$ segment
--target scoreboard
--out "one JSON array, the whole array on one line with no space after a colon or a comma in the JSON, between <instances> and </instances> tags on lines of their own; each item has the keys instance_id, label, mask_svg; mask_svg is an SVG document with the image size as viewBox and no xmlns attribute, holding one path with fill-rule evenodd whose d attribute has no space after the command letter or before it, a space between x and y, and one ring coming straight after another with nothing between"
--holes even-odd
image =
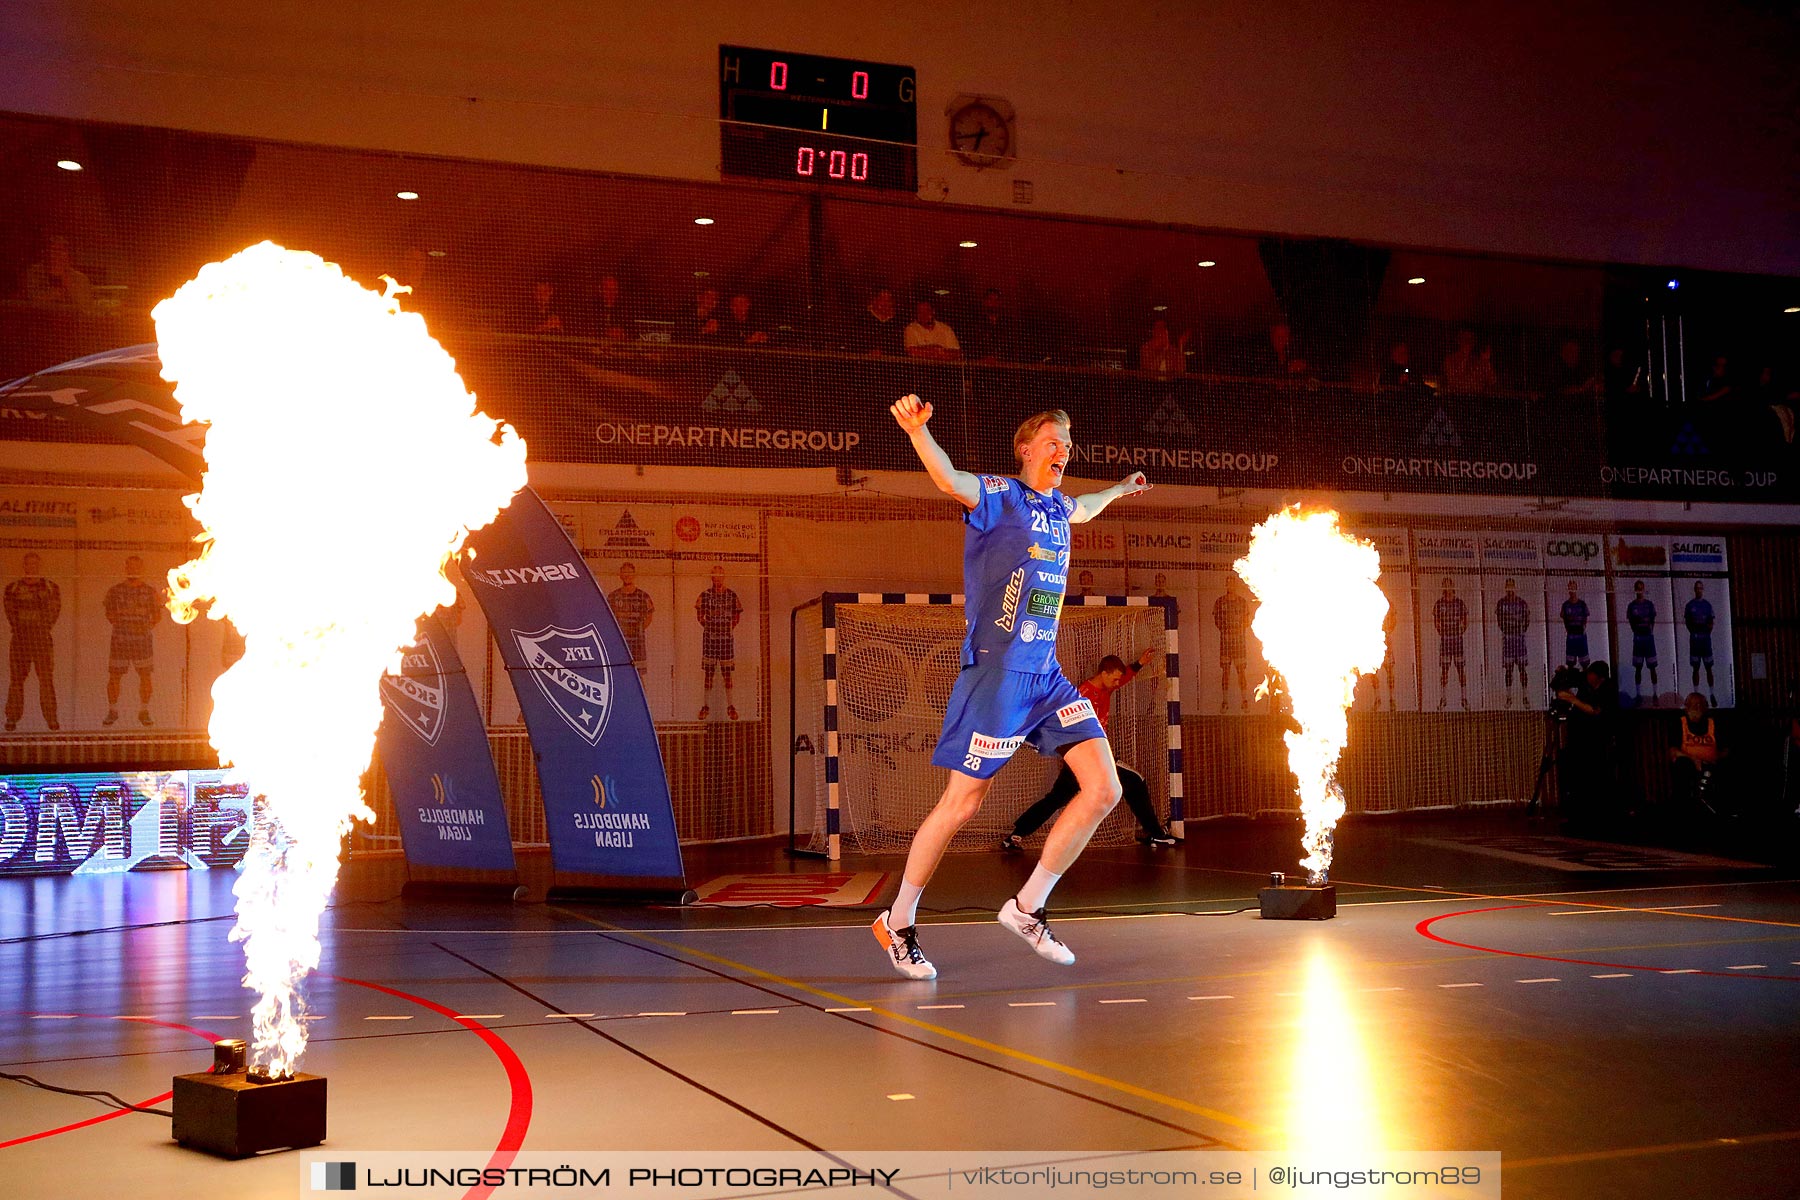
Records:
<instances>
[{"instance_id":1,"label":"scoreboard","mask_svg":"<svg viewBox=\"0 0 1800 1200\"><path fill-rule=\"evenodd\" d=\"M915 72L909 66L723 45L719 49L721 142L721 170L726 176L858 189L917 190L917 128Z\"/></svg>"}]
</instances>

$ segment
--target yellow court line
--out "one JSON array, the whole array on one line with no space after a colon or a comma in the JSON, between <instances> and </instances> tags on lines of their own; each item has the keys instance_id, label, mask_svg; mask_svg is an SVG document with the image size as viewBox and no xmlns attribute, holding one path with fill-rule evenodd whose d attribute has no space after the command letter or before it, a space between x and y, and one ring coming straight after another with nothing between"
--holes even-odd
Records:
<instances>
[{"instance_id":1,"label":"yellow court line","mask_svg":"<svg viewBox=\"0 0 1800 1200\"><path fill-rule=\"evenodd\" d=\"M1716 1138L1695 1141L1587 1152L1514 1160L1503 1159L1503 1172L1548 1166L1557 1166L1704 1150L1724 1149L1800 1139L1800 1129L1770 1133Z\"/></svg>"},{"instance_id":2,"label":"yellow court line","mask_svg":"<svg viewBox=\"0 0 1800 1200\"><path fill-rule=\"evenodd\" d=\"M731 959L606 923L590 916L554 906L546 906L553 911L618 935L633 937L702 960L708 961L842 1006L867 1006L872 1013L990 1053L1022 1062L1094 1085L1258 1134L1271 1135L1274 1131L1267 1127L1227 1113L980 1038L867 1002L834 993Z\"/></svg>"}]
</instances>

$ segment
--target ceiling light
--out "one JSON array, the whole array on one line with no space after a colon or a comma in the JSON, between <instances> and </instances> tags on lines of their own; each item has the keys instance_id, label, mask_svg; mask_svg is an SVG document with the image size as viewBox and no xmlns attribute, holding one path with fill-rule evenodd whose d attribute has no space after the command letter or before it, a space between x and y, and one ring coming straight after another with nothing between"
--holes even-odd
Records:
<instances>
[{"instance_id":1,"label":"ceiling light","mask_svg":"<svg viewBox=\"0 0 1800 1200\"><path fill-rule=\"evenodd\" d=\"M703 270L697 270L692 273L695 278L705 278L709 277L710 272Z\"/></svg>"},{"instance_id":2,"label":"ceiling light","mask_svg":"<svg viewBox=\"0 0 1800 1200\"><path fill-rule=\"evenodd\" d=\"M434 249L427 252L429 257L436 258L445 258L448 253L440 249Z\"/></svg>"},{"instance_id":3,"label":"ceiling light","mask_svg":"<svg viewBox=\"0 0 1800 1200\"><path fill-rule=\"evenodd\" d=\"M397 198L406 201L415 200L419 198L419 193L408 190L404 190L396 193Z\"/></svg>"},{"instance_id":4,"label":"ceiling light","mask_svg":"<svg viewBox=\"0 0 1800 1200\"><path fill-rule=\"evenodd\" d=\"M1790 314L1800 313L1800 306L1791 306L1784 308L1783 313Z\"/></svg>"},{"instance_id":5,"label":"ceiling light","mask_svg":"<svg viewBox=\"0 0 1800 1200\"><path fill-rule=\"evenodd\" d=\"M959 243L959 248L976 248L979 244L973 240L964 240Z\"/></svg>"},{"instance_id":6,"label":"ceiling light","mask_svg":"<svg viewBox=\"0 0 1800 1200\"><path fill-rule=\"evenodd\" d=\"M715 223L714 219L709 217L695 217L694 224L701 226L709 226Z\"/></svg>"},{"instance_id":7,"label":"ceiling light","mask_svg":"<svg viewBox=\"0 0 1800 1200\"><path fill-rule=\"evenodd\" d=\"M934 295L943 296L950 294L949 289L941 288L934 290Z\"/></svg>"},{"instance_id":8,"label":"ceiling light","mask_svg":"<svg viewBox=\"0 0 1800 1200\"><path fill-rule=\"evenodd\" d=\"M1425 283L1426 281L1425 277L1419 276L1411 277L1406 281L1410 285L1420 285Z\"/></svg>"},{"instance_id":9,"label":"ceiling light","mask_svg":"<svg viewBox=\"0 0 1800 1200\"><path fill-rule=\"evenodd\" d=\"M1167 311L1169 306L1165 304L1153 306L1153 312L1163 312Z\"/></svg>"},{"instance_id":10,"label":"ceiling light","mask_svg":"<svg viewBox=\"0 0 1800 1200\"><path fill-rule=\"evenodd\" d=\"M1667 281L1666 285L1667 289L1672 291L1677 290L1680 286L1680 280L1672 278Z\"/></svg>"},{"instance_id":11,"label":"ceiling light","mask_svg":"<svg viewBox=\"0 0 1800 1200\"><path fill-rule=\"evenodd\" d=\"M66 171L77 172L83 169L82 164L76 161L69 159L63 159L57 161L56 166Z\"/></svg>"},{"instance_id":12,"label":"ceiling light","mask_svg":"<svg viewBox=\"0 0 1800 1200\"><path fill-rule=\"evenodd\" d=\"M1210 268L1216 266L1216 261L1212 260L1201 260L1196 265L1202 268Z\"/></svg>"}]
</instances>

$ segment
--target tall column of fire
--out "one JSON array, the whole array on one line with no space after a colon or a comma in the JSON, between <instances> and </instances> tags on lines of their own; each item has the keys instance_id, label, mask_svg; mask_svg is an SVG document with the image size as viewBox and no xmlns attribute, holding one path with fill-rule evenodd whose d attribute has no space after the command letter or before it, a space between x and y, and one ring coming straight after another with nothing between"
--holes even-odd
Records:
<instances>
[{"instance_id":1,"label":"tall column of fire","mask_svg":"<svg viewBox=\"0 0 1800 1200\"><path fill-rule=\"evenodd\" d=\"M170 573L172 611L185 622L201 613L232 621L244 640L244 654L214 685L209 737L222 758L264 799L264 815L236 885L238 921L230 936L245 946L245 986L256 993L251 1069L274 1079L291 1075L307 1040L300 981L319 964L318 921L337 879L340 842L354 819L372 820L360 790L382 714L377 681L413 640L416 619L455 598L442 569L472 529L487 525L525 483L526 446L512 429L483 414L419 315L402 311L395 296L368 290L320 257L264 242L205 268L153 311L164 377L174 382L185 420L207 422L203 487L186 501L204 529L199 556Z\"/></svg>"},{"instance_id":2,"label":"tall column of fire","mask_svg":"<svg viewBox=\"0 0 1800 1200\"><path fill-rule=\"evenodd\" d=\"M1285 733L1289 767L1297 781L1305 827L1302 865L1313 885L1325 883L1331 863L1334 826L1345 810L1344 796L1337 779L1337 760L1347 740L1347 712L1359 677L1380 667L1385 653L1383 622L1389 604L1379 585L1379 556L1373 545L1341 531L1335 510L1303 510L1297 505L1276 512L1253 530L1248 553L1233 566L1260 602L1251 628L1261 642L1266 662L1279 679L1298 729Z\"/></svg>"}]
</instances>

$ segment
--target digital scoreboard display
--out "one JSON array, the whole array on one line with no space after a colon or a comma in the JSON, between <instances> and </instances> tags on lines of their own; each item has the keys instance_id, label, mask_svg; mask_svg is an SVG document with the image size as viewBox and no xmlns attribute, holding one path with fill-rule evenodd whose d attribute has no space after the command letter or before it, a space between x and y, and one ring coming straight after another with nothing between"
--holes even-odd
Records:
<instances>
[{"instance_id":1,"label":"digital scoreboard display","mask_svg":"<svg viewBox=\"0 0 1800 1200\"><path fill-rule=\"evenodd\" d=\"M917 190L917 126L915 72L908 66L723 45L719 49L722 174L730 176L859 189Z\"/></svg>"}]
</instances>

